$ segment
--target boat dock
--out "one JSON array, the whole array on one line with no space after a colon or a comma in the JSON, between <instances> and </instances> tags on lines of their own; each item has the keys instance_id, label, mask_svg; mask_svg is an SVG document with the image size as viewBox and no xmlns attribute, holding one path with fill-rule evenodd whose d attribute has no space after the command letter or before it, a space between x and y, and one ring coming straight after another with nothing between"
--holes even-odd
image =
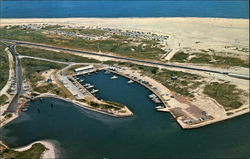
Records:
<instances>
[{"instance_id":1,"label":"boat dock","mask_svg":"<svg viewBox=\"0 0 250 159\"><path fill-rule=\"evenodd\" d=\"M168 108L169 106L163 97L151 86L150 85L149 83L138 78L135 78L133 75L133 77L127 74L122 73L114 70L108 69L105 70L115 74L122 76L123 76L129 79L129 81L133 81L138 83L142 85L151 91L157 96L155 97L158 97L160 101L159 103L164 103L162 104L166 107L164 108ZM158 104L158 101L157 102Z\"/></svg>"},{"instance_id":2,"label":"boat dock","mask_svg":"<svg viewBox=\"0 0 250 159\"><path fill-rule=\"evenodd\" d=\"M71 76L71 78L74 82L74 86L75 85L81 90L82 90L83 93L84 91L85 97L87 95L93 99L94 100L98 100L87 88L86 86L86 88L77 80L75 76ZM88 85L89 89L90 87L91 86L91 89L93 85L92 85Z\"/></svg>"}]
</instances>

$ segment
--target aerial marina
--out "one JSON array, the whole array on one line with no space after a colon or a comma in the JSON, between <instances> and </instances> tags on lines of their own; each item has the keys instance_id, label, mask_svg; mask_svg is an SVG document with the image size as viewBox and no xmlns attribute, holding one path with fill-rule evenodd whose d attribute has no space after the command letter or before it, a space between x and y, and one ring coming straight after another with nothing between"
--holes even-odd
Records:
<instances>
[{"instance_id":1,"label":"aerial marina","mask_svg":"<svg viewBox=\"0 0 250 159\"><path fill-rule=\"evenodd\" d=\"M150 159L181 158L195 159L200 158L250 158L249 123L249 30L248 1L232 1L228 2L212 1L189 1L185 2L163 1L156 2L146 1L93 2L75 1L32 2L28 1L4 1L0 3L2 10L0 33L0 145L0 158L46 159L59 158L91 159L95 158L106 159L114 159L127 158L139 159L146 158Z\"/></svg>"}]
</instances>

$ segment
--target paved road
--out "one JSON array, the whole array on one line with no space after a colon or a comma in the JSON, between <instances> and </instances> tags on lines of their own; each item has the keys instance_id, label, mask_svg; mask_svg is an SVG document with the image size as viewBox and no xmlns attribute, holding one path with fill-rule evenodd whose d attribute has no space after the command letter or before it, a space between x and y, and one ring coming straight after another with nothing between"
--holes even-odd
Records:
<instances>
[{"instance_id":1,"label":"paved road","mask_svg":"<svg viewBox=\"0 0 250 159\"><path fill-rule=\"evenodd\" d=\"M18 54L15 50L15 46L9 46L8 48L15 58L16 64L16 87L17 91L14 97L10 103L7 109L7 111L12 112L16 112L18 107L18 103L20 95L23 93L23 89L22 82L23 84L22 71L21 62Z\"/></svg>"},{"instance_id":2,"label":"paved road","mask_svg":"<svg viewBox=\"0 0 250 159\"><path fill-rule=\"evenodd\" d=\"M145 64L149 64L157 66L161 66L177 68L189 70L192 70L206 72L212 73L223 74L227 75L228 73L229 72L224 72L208 69L197 68L191 67L182 66L170 64L161 63L149 61L136 59L129 58L116 56L112 55L108 55L92 52L82 51L78 50L70 49L59 47L57 47L49 45L33 43L20 41L12 40L3 40L1 41L13 42L17 45L23 45L36 47L40 47L44 48L57 50L60 51L65 51L75 53L79 53L83 54L99 56L103 57L107 57L113 59L117 59L126 61L131 62L135 62Z\"/></svg>"}]
</instances>

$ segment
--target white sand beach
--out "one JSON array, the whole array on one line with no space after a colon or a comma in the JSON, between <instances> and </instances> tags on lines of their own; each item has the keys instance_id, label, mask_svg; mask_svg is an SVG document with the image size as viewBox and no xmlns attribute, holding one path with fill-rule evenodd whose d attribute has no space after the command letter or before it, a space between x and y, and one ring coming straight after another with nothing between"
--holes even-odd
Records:
<instances>
[{"instance_id":1,"label":"white sand beach","mask_svg":"<svg viewBox=\"0 0 250 159\"><path fill-rule=\"evenodd\" d=\"M223 48L226 46L234 46L249 47L249 19L236 19L214 18L41 18L19 19L15 19L7 18L5 19L1 19L1 26L11 25L32 24L49 24L72 25L94 26L103 27L118 28L122 29L144 31L167 35L169 36L169 46L173 48L179 47L179 42L181 47L204 48Z\"/></svg>"}]
</instances>

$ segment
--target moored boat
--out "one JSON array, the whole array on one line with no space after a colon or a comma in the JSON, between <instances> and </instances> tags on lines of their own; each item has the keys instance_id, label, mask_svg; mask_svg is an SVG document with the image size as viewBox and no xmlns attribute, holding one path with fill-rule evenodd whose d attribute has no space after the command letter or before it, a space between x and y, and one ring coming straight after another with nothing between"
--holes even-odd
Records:
<instances>
[{"instance_id":1,"label":"moored boat","mask_svg":"<svg viewBox=\"0 0 250 159\"><path fill-rule=\"evenodd\" d=\"M111 77L111 79L117 79L118 77L114 75L114 76Z\"/></svg>"},{"instance_id":2,"label":"moored boat","mask_svg":"<svg viewBox=\"0 0 250 159\"><path fill-rule=\"evenodd\" d=\"M100 90L96 89L93 89L91 92L92 94L98 92Z\"/></svg>"},{"instance_id":3,"label":"moored boat","mask_svg":"<svg viewBox=\"0 0 250 159\"><path fill-rule=\"evenodd\" d=\"M129 80L128 83L134 83L134 81L133 80Z\"/></svg>"}]
</instances>

